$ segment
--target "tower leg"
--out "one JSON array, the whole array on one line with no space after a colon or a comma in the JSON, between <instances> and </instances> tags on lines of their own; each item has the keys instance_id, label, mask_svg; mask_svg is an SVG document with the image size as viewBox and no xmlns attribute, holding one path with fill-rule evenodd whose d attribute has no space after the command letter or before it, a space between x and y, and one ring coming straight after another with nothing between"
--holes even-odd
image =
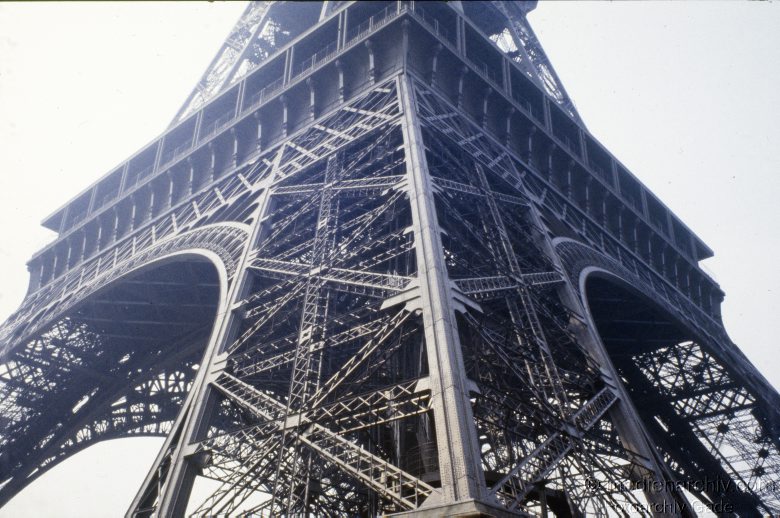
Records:
<instances>
[{"instance_id":1,"label":"tower leg","mask_svg":"<svg viewBox=\"0 0 780 518\"><path fill-rule=\"evenodd\" d=\"M182 414L177 421L179 429L174 428L144 483L126 514L126 518L141 516L156 516L175 517L184 515L194 481L199 468L192 460L193 451L190 445L205 433L208 423L214 412L216 395L210 384L216 377L215 366L223 357L223 352L237 331L239 317L231 310L247 291L249 273L246 268L255 242L259 239L262 228L263 216L268 212L270 203L268 187L276 176L284 147L280 147L274 159L274 166L265 184L265 189L252 220L254 224L234 280L227 291L227 303L221 306L227 310L219 315L215 324L215 339L210 343L188 399L191 403L182 409ZM138 507L142 502L152 500L151 494L157 494L154 512L147 512Z\"/></svg>"},{"instance_id":2,"label":"tower leg","mask_svg":"<svg viewBox=\"0 0 780 518\"><path fill-rule=\"evenodd\" d=\"M455 304L446 271L438 221L433 198L433 191L425 159L420 127L414 108L413 90L406 75L401 77L399 91L404 113L402 123L413 225L425 338L430 372L433 409L436 430L443 501L448 503L483 498L486 492L469 396L469 391L455 319Z\"/></svg>"}]
</instances>

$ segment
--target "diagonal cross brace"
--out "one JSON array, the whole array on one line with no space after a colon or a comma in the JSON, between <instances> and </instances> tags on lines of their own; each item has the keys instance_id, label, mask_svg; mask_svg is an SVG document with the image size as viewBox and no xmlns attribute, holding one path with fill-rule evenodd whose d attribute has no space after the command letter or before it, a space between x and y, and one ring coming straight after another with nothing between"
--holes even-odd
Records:
<instances>
[{"instance_id":1,"label":"diagonal cross brace","mask_svg":"<svg viewBox=\"0 0 780 518\"><path fill-rule=\"evenodd\" d=\"M365 484L383 496L408 509L414 509L436 491L433 487L423 481L322 426L317 424L311 424L303 433L291 428L287 430L293 437L320 456L341 468L344 472ZM276 420L277 431L281 431L287 424L280 419L285 414L286 406L272 397L259 391L250 385L227 373L222 373L219 379L214 384L217 389L240 405L263 419Z\"/></svg>"},{"instance_id":2,"label":"diagonal cross brace","mask_svg":"<svg viewBox=\"0 0 780 518\"><path fill-rule=\"evenodd\" d=\"M514 467L499 481L490 490L490 494L494 496L500 495L510 501L509 507L513 509L520 505L528 494L534 489L534 485L549 475L566 455L575 447L578 435L590 430L613 404L617 401L617 397L611 387L607 386L602 389L573 415L571 421L574 426L574 436L562 430L554 433L530 454Z\"/></svg>"}]
</instances>

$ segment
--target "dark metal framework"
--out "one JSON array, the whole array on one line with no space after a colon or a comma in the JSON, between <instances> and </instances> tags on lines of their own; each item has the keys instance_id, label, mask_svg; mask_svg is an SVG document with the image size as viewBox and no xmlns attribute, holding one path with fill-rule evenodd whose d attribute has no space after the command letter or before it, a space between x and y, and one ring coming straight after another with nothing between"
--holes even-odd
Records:
<instances>
[{"instance_id":1,"label":"dark metal framework","mask_svg":"<svg viewBox=\"0 0 780 518\"><path fill-rule=\"evenodd\" d=\"M751 517L780 512L780 398L727 337L719 317L720 289L696 264L712 252L586 131L525 17L533 2L258 2L251 4L166 133L44 221L61 236L31 260L31 287L22 307L0 329L0 505L58 462L99 440L136 435L163 435L167 439L126 516L372 516L405 513L433 516L476 512L500 516L695 515L690 493L717 511ZM191 501L190 493L203 477L219 482L204 501Z\"/></svg>"}]
</instances>

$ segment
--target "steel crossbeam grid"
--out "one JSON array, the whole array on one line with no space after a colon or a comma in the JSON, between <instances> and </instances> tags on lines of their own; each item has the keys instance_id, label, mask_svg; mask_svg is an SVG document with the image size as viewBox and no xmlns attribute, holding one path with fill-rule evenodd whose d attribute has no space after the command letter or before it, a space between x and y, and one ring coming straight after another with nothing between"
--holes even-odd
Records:
<instances>
[{"instance_id":1,"label":"steel crossbeam grid","mask_svg":"<svg viewBox=\"0 0 780 518\"><path fill-rule=\"evenodd\" d=\"M489 170L497 174L510 186L532 198L535 204L546 207L559 217L596 249L601 250L634 274L639 276L652 288L655 295L662 298L678 311L679 315L716 343L729 341L721 325L717 323L676 286L670 284L668 279L659 277L657 273L639 257L611 234L605 232L577 207L547 187L534 187L537 183L525 180L534 170L534 165L517 162L509 156L507 152L474 124L456 111L436 93L419 82L414 82L420 92L418 106L421 118L434 124L440 120L439 131L446 135L458 136L458 144L481 162ZM567 219L567 215L577 218L575 223Z\"/></svg>"},{"instance_id":2,"label":"steel crossbeam grid","mask_svg":"<svg viewBox=\"0 0 780 518\"><path fill-rule=\"evenodd\" d=\"M52 319L52 313L62 313L104 285L125 273L134 264L133 257L143 259L144 252L168 242L173 245L177 236L187 236L187 231L198 228L221 208L233 204L247 193L257 193L264 185L272 167L272 157L280 151L277 147L272 147L248 166L242 180L238 175L231 175L218 179L215 183L144 224L98 255L73 268L55 281L36 291L0 328L0 343L5 350L23 341L25 337L40 331L42 324ZM399 114L394 85L391 81L336 109L299 134L281 143L282 159L277 177L291 175L346 144L371 133L390 122ZM214 228L208 239L200 238L201 243L218 243L232 237L230 233Z\"/></svg>"},{"instance_id":3,"label":"steel crossbeam grid","mask_svg":"<svg viewBox=\"0 0 780 518\"><path fill-rule=\"evenodd\" d=\"M333 189L341 193L356 191L362 196L366 196L378 194L396 185L405 178L401 175L372 177L363 179L346 179ZM315 184L303 184L287 186L281 186L275 189L275 196L288 195L310 195L321 192L324 184L319 183Z\"/></svg>"},{"instance_id":4,"label":"steel crossbeam grid","mask_svg":"<svg viewBox=\"0 0 780 518\"><path fill-rule=\"evenodd\" d=\"M188 365L183 360L192 361L192 337L199 334L199 330L189 333L171 345L178 353L170 355L161 363L155 354L126 365L121 362L110 371L97 376L91 375L97 368L83 368L98 385L86 393L83 384L71 382L75 373L81 373L78 363L69 364L55 363L51 359L76 350L90 362L100 365L106 361L103 357L93 355L100 352L102 344L98 335L79 322L66 320L57 322L49 332L31 343L31 352L39 356L28 358L50 371L35 370L47 379L46 385L38 394L39 401L20 402L14 394L8 394L5 382L0 384L0 392L4 393L3 406L14 405L20 410L14 423L7 423L11 435L0 437L4 449L26 451L25 465L15 467L7 473L14 477L5 487L10 490L22 483L34 480L66 458L99 441L126 435L161 435L167 432L180 404L180 400L189 388L189 377L181 371ZM71 402L56 412L48 408L50 419L42 419L40 401L44 401L44 397L60 397ZM29 382L34 378L30 373L22 375L26 392L31 392ZM56 430L61 427L71 430L69 434L57 434ZM128 374L122 369L134 368ZM51 354L45 358L40 354Z\"/></svg>"},{"instance_id":5,"label":"steel crossbeam grid","mask_svg":"<svg viewBox=\"0 0 780 518\"><path fill-rule=\"evenodd\" d=\"M509 159L508 155L497 150L492 153L487 153L481 149L477 143L480 142L479 133L473 134L471 138L458 140L457 137L459 133L457 125L449 127L449 131L442 132L457 142L459 146L467 148L472 157L479 159L479 161L485 161L489 157L497 157L489 161L486 165L492 173L495 173L515 189L526 194L526 190L522 185L522 174L515 168L513 163ZM463 218L457 217L459 224L470 229L470 223ZM421 97L425 95L425 87L418 84L418 92L421 92ZM470 232L475 238L479 239L479 234L474 228ZM424 113L425 102L422 102L417 105ZM532 220L530 228L538 227L538 223ZM503 162L509 167L497 167ZM487 144L486 140L482 139L481 145ZM447 121L453 123L457 117ZM530 206L531 212L535 210L534 206ZM542 235L546 235L543 230L540 229ZM446 204L446 199L442 198Z\"/></svg>"},{"instance_id":6,"label":"steel crossbeam grid","mask_svg":"<svg viewBox=\"0 0 780 518\"><path fill-rule=\"evenodd\" d=\"M310 395L318 388L322 348L316 345L321 344L325 337L325 322L328 310L327 299L329 295L322 280L310 275L303 281L305 290L300 328L292 370L285 414L285 420L293 413L297 413L299 422L302 410L309 402ZM326 167L323 188L320 192L318 218L316 223L311 255L311 266L317 270L329 265L335 243L335 234L338 221L338 198L334 195L333 186L340 180L342 172L341 158L336 154L329 158ZM292 480L303 479L308 484L310 459L301 458L293 462ZM293 484L291 484L287 512L292 512L294 503ZM280 448L284 449L288 447L285 428L282 435ZM271 497L276 500L277 492L275 488ZM279 457L284 453L280 450ZM278 473L275 478L279 480ZM308 499L304 496L304 502Z\"/></svg>"},{"instance_id":7,"label":"steel crossbeam grid","mask_svg":"<svg viewBox=\"0 0 780 518\"><path fill-rule=\"evenodd\" d=\"M537 348L544 371L540 372L534 368L528 371L534 375L541 375L547 379L536 379L532 386L543 390L547 386L553 394L542 394L540 400L547 401L555 398L560 414L565 415L568 411L568 403L566 394L561 384L558 372L536 312L535 304L527 286L518 284L511 297L505 298L513 322L517 330L516 339L521 348ZM493 230L488 232L487 239L492 242L492 248L499 257L495 257L498 264L503 263L511 276L519 280L523 278L523 274L508 236L500 211L493 196L487 179L481 165L477 164L474 171L478 184L478 188L482 191L488 206ZM528 345L525 340L529 330L534 343ZM462 219L461 224L466 222Z\"/></svg>"},{"instance_id":8,"label":"steel crossbeam grid","mask_svg":"<svg viewBox=\"0 0 780 518\"><path fill-rule=\"evenodd\" d=\"M506 498L511 502L508 507L512 510L522 503L530 491L534 489L534 484L545 478L572 449L579 438L573 438L562 430L552 435L534 451L513 468L498 482L490 490L491 494ZM571 420L576 426L577 431L581 433L587 432L606 412L617 399L611 387L605 387L580 409L571 416Z\"/></svg>"},{"instance_id":9,"label":"steel crossbeam grid","mask_svg":"<svg viewBox=\"0 0 780 518\"><path fill-rule=\"evenodd\" d=\"M245 377L255 375L281 366L293 361L295 357L297 333L291 334L270 342L262 342L243 351L232 358L232 371L239 376ZM374 334L384 325L384 320L372 320L362 324L360 317L353 320L353 325L342 331L330 334L320 346L327 347L337 347ZM318 347L315 343L312 347Z\"/></svg>"},{"instance_id":10,"label":"steel crossbeam grid","mask_svg":"<svg viewBox=\"0 0 780 518\"><path fill-rule=\"evenodd\" d=\"M522 274L520 282L517 282L508 277L502 276L463 278L454 279L453 281L464 294L475 296L478 301L505 295L506 291L516 290L522 285L533 287L552 285L556 285L562 283L563 279L561 274L557 272L542 272L540 273L530 273Z\"/></svg>"},{"instance_id":11,"label":"steel crossbeam grid","mask_svg":"<svg viewBox=\"0 0 780 518\"><path fill-rule=\"evenodd\" d=\"M678 417L689 424L695 437L720 464L728 476L739 484L740 491L751 494L760 507L771 514L780 508L780 499L772 490L771 480L780 474L780 464L776 459L780 457L780 449L777 438L773 441L771 437L762 439L756 435L761 426L752 411L755 407L755 398L742 387L734 383L724 366L697 344L690 342L671 346L655 351L653 355L639 354L634 356L636 365L658 393L658 397L668 404Z\"/></svg>"},{"instance_id":12,"label":"steel crossbeam grid","mask_svg":"<svg viewBox=\"0 0 780 518\"><path fill-rule=\"evenodd\" d=\"M291 277L304 278L316 278L324 282L334 284L337 290L340 286L348 291L350 290L342 285L360 286L369 289L392 293L402 291L413 279L407 276L392 275L338 268L326 267L322 266L313 268L309 265L271 259L259 258L253 261L252 268L271 274L278 274L280 279L286 279Z\"/></svg>"},{"instance_id":13,"label":"steel crossbeam grid","mask_svg":"<svg viewBox=\"0 0 780 518\"><path fill-rule=\"evenodd\" d=\"M506 17L510 24L509 28L515 45L520 54L514 59L527 71L527 75L533 79L575 120L584 128L584 124L572 100L569 96L526 18L526 14L519 5L514 2L494 1L493 3Z\"/></svg>"},{"instance_id":14,"label":"steel crossbeam grid","mask_svg":"<svg viewBox=\"0 0 780 518\"><path fill-rule=\"evenodd\" d=\"M198 82L196 87L190 94L174 118L171 124L173 126L195 110L203 105L236 79L236 73L257 39L264 28L266 15L269 7L273 2L267 1L251 1ZM245 75L249 70L245 67L240 71Z\"/></svg>"},{"instance_id":15,"label":"steel crossbeam grid","mask_svg":"<svg viewBox=\"0 0 780 518\"><path fill-rule=\"evenodd\" d=\"M233 400L266 420L279 422L278 426L322 457L344 469L347 473L408 509L414 509L436 490L433 487L379 457L372 454L337 434L316 423L306 424L301 432L296 429L303 425L299 417L295 424L288 423L287 405L281 403L227 373L222 373L215 386ZM283 434L281 442L285 440Z\"/></svg>"},{"instance_id":16,"label":"steel crossbeam grid","mask_svg":"<svg viewBox=\"0 0 780 518\"><path fill-rule=\"evenodd\" d=\"M94 249L54 256L50 273L0 331L5 359L0 371L3 416L39 446L33 478L90 442L120 435L168 433L168 438L128 515L180 514L195 469L222 483L195 514L373 514L415 509L424 502L496 499L512 510L546 512L544 498L565 498L574 511L609 514L634 498L609 489L581 487L587 475L616 486L627 477L664 477L627 418L635 417L619 383L603 386L578 320L577 294L562 263L585 253L554 248L540 209L622 265L676 309L694 307L677 288L572 203L538 181L535 166L513 156L458 108L417 80L415 68L369 88L297 130L246 155L178 199L156 204L152 183L160 172L148 167L133 177L129 193L149 196L148 207L121 232L106 233L100 214L74 222L72 233L96 222L103 232ZM204 360L192 381L193 350L182 348L170 366L155 365L159 351L130 380L123 397L101 391L115 376L124 379L124 358L107 373L100 370L104 345L83 330L63 331L70 311L126 274L166 256L197 248L219 257L225 267L226 311L220 314ZM666 406L665 418L700 443L697 459L744 483L767 480L780 470L772 457L778 438L754 435L771 429L759 423L762 398L719 369L706 350L691 347L634 359L638 370ZM265 2L251 4L178 116L245 73L275 46L276 23ZM525 6L498 2L522 68L581 124L574 108L525 18ZM75 405L64 426L74 433L59 436L35 425L36 410L57 394ZM440 32L422 11L399 6L367 21L385 24L407 14ZM406 469L402 440L413 428L421 465ZM157 155L167 173L195 146L185 144ZM199 131L209 137L241 121L224 113ZM743 503L771 511L775 496L766 491L746 494ZM696 306L695 324L717 340L726 335ZM681 477L691 477L697 466L662 452ZM84 400L62 382L68 376L90 381ZM110 319L102 312L87 323L101 325ZM54 321L63 337L44 336ZM258 504L249 500L260 491L272 497ZM707 368L701 380L689 377L703 365ZM668 366L651 363L663 357L675 359ZM182 413L173 421L175 408L184 401ZM423 449L439 449L429 460ZM286 56L289 78L293 52Z\"/></svg>"},{"instance_id":17,"label":"steel crossbeam grid","mask_svg":"<svg viewBox=\"0 0 780 518\"><path fill-rule=\"evenodd\" d=\"M353 271L345 268L338 268L334 270L338 276L335 280L345 280L348 282L354 282L358 281L365 282L365 275L360 272ZM381 278L385 287L400 287L401 283L406 283L406 280L400 282L398 276L386 276ZM362 351L367 359L372 353L375 347L381 344L382 338L375 344L370 341ZM427 407L417 405L417 408L409 408L409 415L413 415L427 411ZM352 371L361 362L350 362L345 370L344 376L348 376ZM387 187L391 187L398 182L396 177L391 182L387 182L382 179L378 180ZM341 382L339 379L334 379L334 385L323 395L326 396L331 391L338 387ZM267 266L272 260L277 268L280 264L277 259L269 259L264 266ZM338 415L335 408L330 411L330 415L334 417ZM377 279L378 277L369 273L368 275L372 275L372 278ZM362 400L359 398L354 400L356 403ZM392 333L393 329L389 329L388 335ZM339 407L343 409L348 408L343 405ZM391 421L398 417L390 417ZM371 222L369 220L363 223L366 224ZM366 415L376 416L376 414L369 414ZM298 267L302 271L298 271L299 274L304 272ZM289 217L287 221L292 221ZM269 305L264 309L269 309ZM288 263L287 268L291 267ZM314 202L309 205L313 206ZM408 312L403 315L407 316ZM299 292L296 296L300 296ZM274 306L278 306L278 302ZM364 185L359 186L364 188ZM302 247L301 250L306 249ZM256 327L262 327L261 325ZM382 420L387 420L387 418Z\"/></svg>"}]
</instances>

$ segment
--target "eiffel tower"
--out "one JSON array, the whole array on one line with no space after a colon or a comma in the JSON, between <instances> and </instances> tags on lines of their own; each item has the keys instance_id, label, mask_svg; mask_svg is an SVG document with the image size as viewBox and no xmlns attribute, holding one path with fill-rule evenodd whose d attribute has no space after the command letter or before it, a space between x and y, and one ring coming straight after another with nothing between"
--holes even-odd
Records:
<instances>
[{"instance_id":1,"label":"eiffel tower","mask_svg":"<svg viewBox=\"0 0 780 518\"><path fill-rule=\"evenodd\" d=\"M536 2L279 2L251 2L168 130L43 221L59 237L31 258L29 291L21 307L0 328L0 506L58 463L97 442L131 435L166 438L126 517L174 516L694 516L702 502L721 515L759 516L780 514L780 397L725 334L720 314L723 291L697 264L712 251L588 132L525 17Z\"/></svg>"}]
</instances>

